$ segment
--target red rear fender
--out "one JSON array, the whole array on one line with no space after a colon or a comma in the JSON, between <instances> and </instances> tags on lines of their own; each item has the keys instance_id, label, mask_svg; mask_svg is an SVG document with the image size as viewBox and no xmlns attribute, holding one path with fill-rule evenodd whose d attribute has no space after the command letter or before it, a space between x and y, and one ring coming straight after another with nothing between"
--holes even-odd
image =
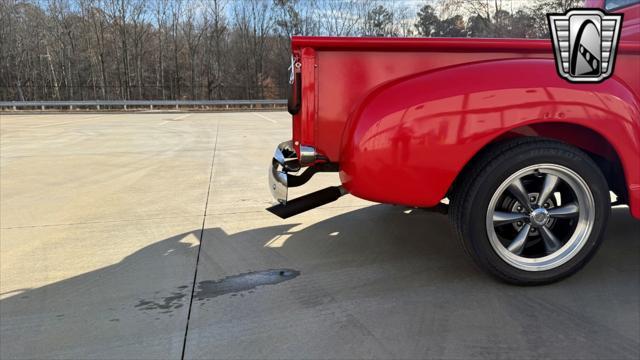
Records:
<instances>
[{"instance_id":1,"label":"red rear fender","mask_svg":"<svg viewBox=\"0 0 640 360\"><path fill-rule=\"evenodd\" d=\"M354 195L375 201L427 207L436 205L446 194L453 181L468 161L482 148L505 133L520 127L545 122L578 124L594 131L603 137L613 146L622 162L635 216L640 217L639 114L638 100L629 89L615 77L599 84L572 84L560 78L556 73L554 61L550 59L517 59L474 63L420 74L394 81L380 87L367 96L347 122L342 141L340 175L344 186Z\"/></svg>"}]
</instances>

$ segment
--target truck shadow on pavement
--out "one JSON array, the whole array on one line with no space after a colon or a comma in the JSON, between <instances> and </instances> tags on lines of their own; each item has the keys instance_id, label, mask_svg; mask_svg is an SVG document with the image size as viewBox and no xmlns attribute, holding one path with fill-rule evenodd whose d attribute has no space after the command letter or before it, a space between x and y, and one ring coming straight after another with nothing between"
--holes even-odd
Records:
<instances>
[{"instance_id":1,"label":"truck shadow on pavement","mask_svg":"<svg viewBox=\"0 0 640 360\"><path fill-rule=\"evenodd\" d=\"M38 288L7 294L0 302L1 358L76 357L179 357L190 303L198 247L184 239L203 236L192 313L198 319L189 334L207 330L211 348L220 340L219 357L259 357L262 353L224 335L225 329L251 317L251 324L272 323L270 330L284 345L287 333L302 325L279 326L276 320L283 316L297 324L311 321L304 317L340 313L341 317L329 321L326 329L316 329L312 339L283 347L292 353L272 353L276 357L289 357L296 353L324 357L366 356L338 343L329 351L321 336L330 333L377 341L368 351L380 351L382 357L491 357L499 350L508 357L638 357L638 313L640 273L640 223L631 218L627 209L614 208L605 243L590 264L575 276L556 284L535 288L514 287L495 281L475 268L453 238L445 216L421 210L376 204L311 224L285 223L273 217L276 225L227 233L224 226L190 231L157 241L110 266ZM514 346L504 346L510 337ZM499 339L502 348L493 347ZM201 354L213 356L203 348ZM431 325L424 328L425 317Z\"/></svg>"}]
</instances>

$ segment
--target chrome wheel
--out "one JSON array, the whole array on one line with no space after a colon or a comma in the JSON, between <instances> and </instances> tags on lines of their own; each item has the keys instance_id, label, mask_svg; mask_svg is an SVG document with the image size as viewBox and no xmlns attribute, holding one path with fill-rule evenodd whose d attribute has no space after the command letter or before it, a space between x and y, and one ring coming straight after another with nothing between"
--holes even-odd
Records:
<instances>
[{"instance_id":1,"label":"chrome wheel","mask_svg":"<svg viewBox=\"0 0 640 360\"><path fill-rule=\"evenodd\" d=\"M593 196L587 184L577 173L566 167L554 164L538 164L521 169L506 179L497 189L491 199L487 210L486 227L489 240L496 253L507 263L517 268L528 271L542 271L555 268L565 263L575 256L585 244L592 230L595 216L595 204Z\"/></svg>"}]
</instances>

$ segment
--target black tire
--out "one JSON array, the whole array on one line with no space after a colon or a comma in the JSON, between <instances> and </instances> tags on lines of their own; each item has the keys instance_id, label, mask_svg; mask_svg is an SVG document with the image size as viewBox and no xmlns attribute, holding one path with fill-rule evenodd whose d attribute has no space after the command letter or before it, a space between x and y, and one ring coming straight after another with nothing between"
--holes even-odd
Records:
<instances>
[{"instance_id":1,"label":"black tire","mask_svg":"<svg viewBox=\"0 0 640 360\"><path fill-rule=\"evenodd\" d=\"M607 182L600 170L590 157L579 149L557 141L531 137L523 137L494 144L486 148L464 171L454 186L449 214L454 230L464 249L478 266L490 274L509 283L521 285L539 285L557 281L573 274L585 265L595 253L602 241L610 210L610 197ZM590 214L591 232L585 230L579 250L567 256L565 262L553 268L537 270L524 270L507 262L504 255L500 255L495 244L496 234L490 235L490 227L495 225L488 219L496 219L489 215L489 206L498 190L512 175L534 165L544 163L568 169L581 178L592 196L593 210L584 211ZM530 224L548 228L549 221L545 224L535 223L533 218L528 218L517 224ZM537 247L547 246L542 241L542 231L547 229L540 229ZM567 239L573 238L568 231ZM531 203L532 208L539 206Z\"/></svg>"}]
</instances>

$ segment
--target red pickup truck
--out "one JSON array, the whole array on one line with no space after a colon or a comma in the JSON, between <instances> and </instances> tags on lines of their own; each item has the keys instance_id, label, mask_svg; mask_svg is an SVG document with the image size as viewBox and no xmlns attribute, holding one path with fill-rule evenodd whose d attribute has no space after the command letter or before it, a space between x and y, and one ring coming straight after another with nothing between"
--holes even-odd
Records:
<instances>
[{"instance_id":1,"label":"red pickup truck","mask_svg":"<svg viewBox=\"0 0 640 360\"><path fill-rule=\"evenodd\" d=\"M581 268L594 254L601 242L612 204L628 204L633 217L640 218L640 3L627 0L590 0L588 5L624 15L612 77L597 83L571 83L558 74L551 40L499 39L458 39L293 37L289 108L293 118L293 138L277 146L270 170L270 189L279 204L267 209L283 219L334 200L346 193L377 202L427 208L446 204L451 221L464 248L481 268L510 283L534 285L560 280ZM338 171L342 183L289 201L286 189L304 184L315 172Z\"/></svg>"}]
</instances>

